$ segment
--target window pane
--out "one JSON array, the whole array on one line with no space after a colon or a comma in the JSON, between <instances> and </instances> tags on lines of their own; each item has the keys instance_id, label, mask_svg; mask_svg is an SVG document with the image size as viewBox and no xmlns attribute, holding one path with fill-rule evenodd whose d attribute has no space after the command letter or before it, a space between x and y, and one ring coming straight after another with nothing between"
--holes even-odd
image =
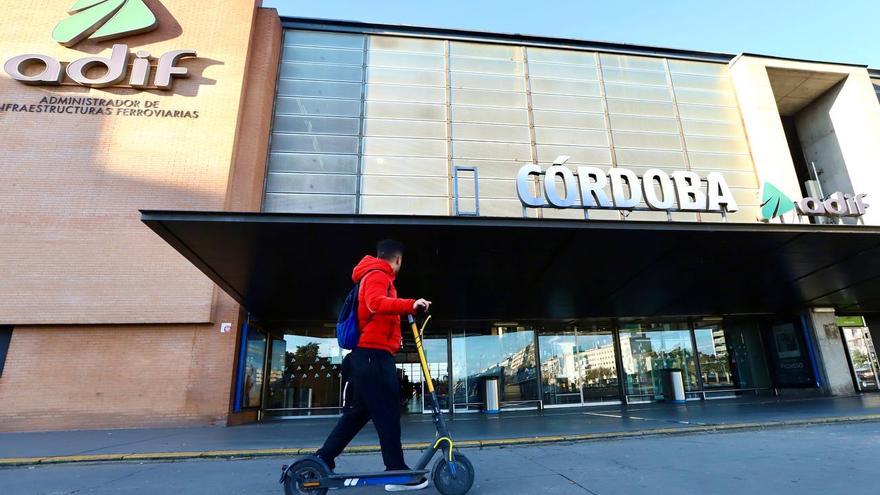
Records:
<instances>
[{"instance_id":1,"label":"window pane","mask_svg":"<svg viewBox=\"0 0 880 495\"><path fill-rule=\"evenodd\" d=\"M357 156L353 155L324 155L310 154L278 153L274 152L269 154L269 172L306 172L329 173L357 174Z\"/></svg>"},{"instance_id":2,"label":"window pane","mask_svg":"<svg viewBox=\"0 0 880 495\"><path fill-rule=\"evenodd\" d=\"M581 128L586 129L605 129L605 117L600 114L578 113L573 113L554 111L547 111L535 110L533 113L535 126L556 127Z\"/></svg>"},{"instance_id":3,"label":"window pane","mask_svg":"<svg viewBox=\"0 0 880 495\"><path fill-rule=\"evenodd\" d=\"M652 70L659 71L665 71L665 67L664 60L659 58L653 58L625 55L621 55L601 53L600 57L603 68L607 67L611 68L632 69Z\"/></svg>"},{"instance_id":4,"label":"window pane","mask_svg":"<svg viewBox=\"0 0 880 495\"><path fill-rule=\"evenodd\" d=\"M371 136L402 137L417 137L446 139L446 122L441 122L398 120L389 120L367 119L364 122L364 136Z\"/></svg>"},{"instance_id":5,"label":"window pane","mask_svg":"<svg viewBox=\"0 0 880 495\"><path fill-rule=\"evenodd\" d=\"M311 31L286 30L284 34L284 45L298 45L339 48L356 49L363 50L364 40L364 35L335 33Z\"/></svg>"},{"instance_id":6,"label":"window pane","mask_svg":"<svg viewBox=\"0 0 880 495\"><path fill-rule=\"evenodd\" d=\"M445 121L446 117L446 109L445 105L392 102L385 102L369 101L365 103L365 113L366 117L411 119L428 120L438 120Z\"/></svg>"},{"instance_id":7,"label":"window pane","mask_svg":"<svg viewBox=\"0 0 880 495\"><path fill-rule=\"evenodd\" d=\"M487 142L465 141L453 141L453 157L458 158L493 159L499 158L526 161L531 159L530 145L526 144L493 143Z\"/></svg>"},{"instance_id":8,"label":"window pane","mask_svg":"<svg viewBox=\"0 0 880 495\"><path fill-rule=\"evenodd\" d=\"M277 92L279 96L297 96L360 99L361 95L362 84L358 83L342 82L314 81L286 80L278 80Z\"/></svg>"},{"instance_id":9,"label":"window pane","mask_svg":"<svg viewBox=\"0 0 880 495\"><path fill-rule=\"evenodd\" d=\"M447 157L447 145L446 140L421 139L380 138L379 137L366 137L363 139L364 145L364 155L408 156Z\"/></svg>"},{"instance_id":10,"label":"window pane","mask_svg":"<svg viewBox=\"0 0 880 495\"><path fill-rule=\"evenodd\" d=\"M712 388L734 388L734 383L729 354L724 331L719 325L702 325L694 330L703 385L705 389Z\"/></svg>"},{"instance_id":11,"label":"window pane","mask_svg":"<svg viewBox=\"0 0 880 495\"><path fill-rule=\"evenodd\" d=\"M671 73L690 74L721 77L726 77L728 73L728 69L725 63L712 63L678 60L674 60L670 59L668 62Z\"/></svg>"},{"instance_id":12,"label":"window pane","mask_svg":"<svg viewBox=\"0 0 880 495\"><path fill-rule=\"evenodd\" d=\"M374 51L369 51L368 56L368 65L372 67L376 66L421 69L425 69L444 70L445 66L444 57L441 55L416 54Z\"/></svg>"},{"instance_id":13,"label":"window pane","mask_svg":"<svg viewBox=\"0 0 880 495\"><path fill-rule=\"evenodd\" d=\"M572 50L565 50L528 47L527 51L529 62L549 62L559 64L573 64L587 66L596 66L595 52L588 52Z\"/></svg>"},{"instance_id":14,"label":"window pane","mask_svg":"<svg viewBox=\"0 0 880 495\"><path fill-rule=\"evenodd\" d=\"M348 135L357 135L359 131L359 119L353 118L324 117L308 116L286 115L277 115L274 122L273 131L278 132L301 133L329 134Z\"/></svg>"},{"instance_id":15,"label":"window pane","mask_svg":"<svg viewBox=\"0 0 880 495\"><path fill-rule=\"evenodd\" d=\"M529 73L530 77L536 77L597 81L598 77L596 68L576 65L566 65L536 62L532 58L529 61Z\"/></svg>"},{"instance_id":16,"label":"window pane","mask_svg":"<svg viewBox=\"0 0 880 495\"><path fill-rule=\"evenodd\" d=\"M749 155L720 154L714 153L697 153L688 151L688 155L692 168L703 168L721 170L727 169L734 170L752 171L753 167L751 159Z\"/></svg>"},{"instance_id":17,"label":"window pane","mask_svg":"<svg viewBox=\"0 0 880 495\"><path fill-rule=\"evenodd\" d=\"M366 79L368 83L381 83L407 85L445 86L445 80L444 73L440 71L436 71L409 69L401 69L378 67L368 67L367 72Z\"/></svg>"},{"instance_id":18,"label":"window pane","mask_svg":"<svg viewBox=\"0 0 880 495\"><path fill-rule=\"evenodd\" d=\"M475 124L455 123L452 126L452 133L453 139L460 140L495 141L530 143L530 135L529 128L524 126Z\"/></svg>"},{"instance_id":19,"label":"window pane","mask_svg":"<svg viewBox=\"0 0 880 495\"><path fill-rule=\"evenodd\" d=\"M671 94L668 87L633 85L613 83L605 83L605 91L608 98L623 98L645 100L671 100Z\"/></svg>"},{"instance_id":20,"label":"window pane","mask_svg":"<svg viewBox=\"0 0 880 495\"><path fill-rule=\"evenodd\" d=\"M459 105L451 106L452 122L476 122L480 123L484 122L491 123L528 125L528 112L525 108L521 109L513 108L501 108L471 107Z\"/></svg>"},{"instance_id":21,"label":"window pane","mask_svg":"<svg viewBox=\"0 0 880 495\"><path fill-rule=\"evenodd\" d=\"M490 59L468 58L453 58L451 57L449 61L451 71L459 71L500 74L515 75L520 75L524 74L523 65L521 61L514 61Z\"/></svg>"},{"instance_id":22,"label":"window pane","mask_svg":"<svg viewBox=\"0 0 880 495\"><path fill-rule=\"evenodd\" d=\"M290 135L273 133L272 138L271 147L272 151L289 151L293 152L297 151L319 153L344 154L356 154L358 150L358 138L354 136L306 135Z\"/></svg>"},{"instance_id":23,"label":"window pane","mask_svg":"<svg viewBox=\"0 0 880 495\"><path fill-rule=\"evenodd\" d=\"M531 92L537 93L561 94L583 96L600 96L599 82L570 81L549 79L537 78L530 78Z\"/></svg>"},{"instance_id":24,"label":"window pane","mask_svg":"<svg viewBox=\"0 0 880 495\"><path fill-rule=\"evenodd\" d=\"M450 42L450 58L470 57L491 58L507 60L521 60L522 54L520 47L507 45L501 45L482 43Z\"/></svg>"},{"instance_id":25,"label":"window pane","mask_svg":"<svg viewBox=\"0 0 880 495\"><path fill-rule=\"evenodd\" d=\"M732 92L722 91L713 91L685 88L676 88L676 98L678 102L685 103L703 104L733 107L737 105L735 96Z\"/></svg>"},{"instance_id":26,"label":"window pane","mask_svg":"<svg viewBox=\"0 0 880 495\"><path fill-rule=\"evenodd\" d=\"M620 331L620 344L625 376L626 393L645 399L660 399L663 393L662 372L666 369L678 369L682 371L682 376L686 391L698 389L694 353L689 329L686 324L677 323L653 324L624 324Z\"/></svg>"},{"instance_id":27,"label":"window pane","mask_svg":"<svg viewBox=\"0 0 880 495\"><path fill-rule=\"evenodd\" d=\"M551 334L539 334L539 340L543 401L545 406L552 405L577 404L581 403L577 362L579 355L576 339L574 332L555 332Z\"/></svg>"},{"instance_id":28,"label":"window pane","mask_svg":"<svg viewBox=\"0 0 880 495\"><path fill-rule=\"evenodd\" d=\"M363 190L362 194L369 195L400 196L410 196L425 197L436 196L448 198L448 181L446 177L426 177L379 175L369 175L363 177Z\"/></svg>"},{"instance_id":29,"label":"window pane","mask_svg":"<svg viewBox=\"0 0 880 495\"><path fill-rule=\"evenodd\" d=\"M580 145L589 146L608 146L607 132L603 130L585 130L558 128L547 128L535 127L535 138L537 143L546 144Z\"/></svg>"},{"instance_id":30,"label":"window pane","mask_svg":"<svg viewBox=\"0 0 880 495\"><path fill-rule=\"evenodd\" d=\"M384 50L423 53L444 54L444 41L438 40L431 40L391 36L378 36L372 35L369 39L370 41L369 50Z\"/></svg>"},{"instance_id":31,"label":"window pane","mask_svg":"<svg viewBox=\"0 0 880 495\"><path fill-rule=\"evenodd\" d=\"M269 408L287 410L270 412L273 415L336 414L340 405L341 386L342 379L341 372L342 360L347 351L340 349L335 337L330 330L298 330L285 334L283 339L273 340L270 368L271 372L268 392ZM302 410L309 408L333 408L329 410L318 409L310 412Z\"/></svg>"},{"instance_id":32,"label":"window pane","mask_svg":"<svg viewBox=\"0 0 880 495\"><path fill-rule=\"evenodd\" d=\"M732 123L704 121L682 120L682 126L685 134L726 137L744 139L743 127L738 123Z\"/></svg>"},{"instance_id":33,"label":"window pane","mask_svg":"<svg viewBox=\"0 0 880 495\"><path fill-rule=\"evenodd\" d=\"M398 101L424 103L445 103L446 99L446 88L436 87L402 86L388 85L376 85L372 84L367 86L366 91L366 99L374 101Z\"/></svg>"},{"instance_id":34,"label":"window pane","mask_svg":"<svg viewBox=\"0 0 880 495\"><path fill-rule=\"evenodd\" d=\"M620 147L637 148L677 150L681 149L681 142L680 137L676 134L659 134L613 131L612 135L615 148Z\"/></svg>"},{"instance_id":35,"label":"window pane","mask_svg":"<svg viewBox=\"0 0 880 495\"><path fill-rule=\"evenodd\" d=\"M602 100L598 98L572 96L550 95L536 94L532 96L532 105L534 109L547 110L561 110L573 112L589 112L602 113L603 109Z\"/></svg>"},{"instance_id":36,"label":"window pane","mask_svg":"<svg viewBox=\"0 0 880 495\"><path fill-rule=\"evenodd\" d=\"M732 92L733 90L729 80L725 78L719 78L703 76L682 74L672 74L673 85L676 89L683 88L690 88Z\"/></svg>"},{"instance_id":37,"label":"window pane","mask_svg":"<svg viewBox=\"0 0 880 495\"><path fill-rule=\"evenodd\" d=\"M447 215L449 201L447 197L426 197L404 196L385 196L363 195L361 214L395 214L418 215Z\"/></svg>"},{"instance_id":38,"label":"window pane","mask_svg":"<svg viewBox=\"0 0 880 495\"><path fill-rule=\"evenodd\" d=\"M671 151L647 150L629 149L615 149L615 153L619 165L626 166L660 167L681 168L685 166L684 156L683 152Z\"/></svg>"},{"instance_id":39,"label":"window pane","mask_svg":"<svg viewBox=\"0 0 880 495\"><path fill-rule=\"evenodd\" d=\"M699 105L694 105L682 104L679 100L678 105L681 118L686 119L695 119L712 120L741 123L740 116L738 108Z\"/></svg>"},{"instance_id":40,"label":"window pane","mask_svg":"<svg viewBox=\"0 0 880 495\"><path fill-rule=\"evenodd\" d=\"M584 402L598 402L621 399L619 395L616 356L612 333L606 330L597 332L582 333L579 328L577 339L578 353L576 359L576 365L580 372L580 379Z\"/></svg>"},{"instance_id":41,"label":"window pane","mask_svg":"<svg viewBox=\"0 0 880 495\"><path fill-rule=\"evenodd\" d=\"M612 129L619 130L645 131L654 132L663 132L674 133L678 132L678 127L675 119L669 118L653 118L632 116L620 115L611 115L610 120Z\"/></svg>"},{"instance_id":42,"label":"window pane","mask_svg":"<svg viewBox=\"0 0 880 495\"><path fill-rule=\"evenodd\" d=\"M344 213L353 214L355 210L356 197L352 195L305 194L277 194L267 193L264 198L263 211L270 212L311 213Z\"/></svg>"},{"instance_id":43,"label":"window pane","mask_svg":"<svg viewBox=\"0 0 880 495\"><path fill-rule=\"evenodd\" d=\"M632 115L655 116L675 117L674 108L671 103L655 102L628 100L620 100L609 98L607 102L610 114L627 114Z\"/></svg>"},{"instance_id":44,"label":"window pane","mask_svg":"<svg viewBox=\"0 0 880 495\"><path fill-rule=\"evenodd\" d=\"M266 193L315 193L338 194L355 194L357 185L356 175L328 174L286 173L271 173L267 173L266 188Z\"/></svg>"},{"instance_id":45,"label":"window pane","mask_svg":"<svg viewBox=\"0 0 880 495\"><path fill-rule=\"evenodd\" d=\"M279 77L283 79L288 78L343 81L356 82L361 82L363 69L359 66L323 64L313 63L293 63L285 62L280 65L280 72Z\"/></svg>"},{"instance_id":46,"label":"window pane","mask_svg":"<svg viewBox=\"0 0 880 495\"><path fill-rule=\"evenodd\" d=\"M636 84L656 85L667 86L666 74L662 72L634 71L610 68L603 68L603 77L606 82L618 82Z\"/></svg>"},{"instance_id":47,"label":"window pane","mask_svg":"<svg viewBox=\"0 0 880 495\"><path fill-rule=\"evenodd\" d=\"M246 346L243 352L245 353L244 372L244 379L241 383L242 387L242 407L260 407L262 403L262 387L264 376L264 361L266 350L266 337L260 332L252 327L247 330Z\"/></svg>"},{"instance_id":48,"label":"window pane","mask_svg":"<svg viewBox=\"0 0 880 495\"><path fill-rule=\"evenodd\" d=\"M551 162L560 156L570 156L569 163L576 164L580 163L585 164L610 165L611 161L610 149L606 148L594 148L570 146L550 145L537 145L537 155L539 161L547 163Z\"/></svg>"},{"instance_id":49,"label":"window pane","mask_svg":"<svg viewBox=\"0 0 880 495\"><path fill-rule=\"evenodd\" d=\"M333 116L345 116L358 117L360 114L361 102L358 100L331 100L312 98L280 97L276 99L276 115L281 114L303 114Z\"/></svg>"},{"instance_id":50,"label":"window pane","mask_svg":"<svg viewBox=\"0 0 880 495\"><path fill-rule=\"evenodd\" d=\"M514 92L488 91L452 89L452 102L456 104L473 105L480 105L502 107L507 107L526 108L526 97L525 93Z\"/></svg>"},{"instance_id":51,"label":"window pane","mask_svg":"<svg viewBox=\"0 0 880 495\"><path fill-rule=\"evenodd\" d=\"M685 140L689 151L704 152L732 153L749 154L748 144L745 140L737 139L729 139L706 137L701 137L686 135Z\"/></svg>"},{"instance_id":52,"label":"window pane","mask_svg":"<svg viewBox=\"0 0 880 495\"><path fill-rule=\"evenodd\" d=\"M523 77L468 73L452 72L450 75L450 82L453 89L467 88L478 89L484 89L504 91L524 91L525 81Z\"/></svg>"},{"instance_id":53,"label":"window pane","mask_svg":"<svg viewBox=\"0 0 880 495\"><path fill-rule=\"evenodd\" d=\"M404 175L437 176L448 177L447 162L445 158L430 158L396 157L367 156L363 160L363 173L371 175Z\"/></svg>"},{"instance_id":54,"label":"window pane","mask_svg":"<svg viewBox=\"0 0 880 495\"><path fill-rule=\"evenodd\" d=\"M363 51L357 50L345 50L325 48L301 47L297 46L284 46L282 53L282 61L289 62L318 62L342 64L357 65L359 66L363 64Z\"/></svg>"}]
</instances>

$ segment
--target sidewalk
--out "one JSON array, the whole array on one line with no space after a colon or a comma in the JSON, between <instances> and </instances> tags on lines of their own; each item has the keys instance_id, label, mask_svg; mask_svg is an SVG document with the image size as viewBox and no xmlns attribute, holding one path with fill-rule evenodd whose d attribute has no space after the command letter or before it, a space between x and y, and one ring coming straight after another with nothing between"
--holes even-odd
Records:
<instances>
[{"instance_id":1,"label":"sidewalk","mask_svg":"<svg viewBox=\"0 0 880 495\"><path fill-rule=\"evenodd\" d=\"M537 442L569 441L630 436L769 427L784 425L862 421L880 421L880 394L868 394L853 397L785 399L760 397L692 402L683 405L657 404L550 409L543 411L519 411L490 416L479 414L459 414L448 420L457 445L474 447ZM295 454L310 451L319 446L336 419L305 419L263 423L233 427L202 427L15 433L0 433L0 465L107 460L131 460ZM419 448L434 436L433 426L428 415L404 416L403 442L407 448ZM352 444L355 451L374 451L378 449L375 431L369 424Z\"/></svg>"}]
</instances>

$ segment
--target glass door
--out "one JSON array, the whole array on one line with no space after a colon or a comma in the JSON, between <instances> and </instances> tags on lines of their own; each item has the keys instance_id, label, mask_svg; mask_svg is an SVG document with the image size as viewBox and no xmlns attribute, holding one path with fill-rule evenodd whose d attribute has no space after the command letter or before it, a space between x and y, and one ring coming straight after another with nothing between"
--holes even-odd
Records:
<instances>
[{"instance_id":1,"label":"glass door","mask_svg":"<svg viewBox=\"0 0 880 495\"><path fill-rule=\"evenodd\" d=\"M570 405L580 405L582 401L579 382L577 334L572 331L547 334L539 334L539 343L543 398L543 407L550 407Z\"/></svg>"},{"instance_id":2,"label":"glass door","mask_svg":"<svg viewBox=\"0 0 880 495\"><path fill-rule=\"evenodd\" d=\"M497 325L489 328L471 328L455 330L452 335L453 406L456 412L478 411L483 403L484 388L487 377L498 379L499 395L502 407L513 408L522 406L536 407L539 399L534 330L523 326L503 326Z\"/></svg>"},{"instance_id":3,"label":"glass door","mask_svg":"<svg viewBox=\"0 0 880 495\"><path fill-rule=\"evenodd\" d=\"M880 365L868 327L843 327L841 328L849 357L853 375L858 392L874 392L880 390L880 386L878 372Z\"/></svg>"},{"instance_id":4,"label":"glass door","mask_svg":"<svg viewBox=\"0 0 880 495\"><path fill-rule=\"evenodd\" d=\"M609 328L594 327L590 332L578 329L577 342L577 366L584 404L596 403L615 402L620 400L617 366L617 359L613 333Z\"/></svg>"}]
</instances>

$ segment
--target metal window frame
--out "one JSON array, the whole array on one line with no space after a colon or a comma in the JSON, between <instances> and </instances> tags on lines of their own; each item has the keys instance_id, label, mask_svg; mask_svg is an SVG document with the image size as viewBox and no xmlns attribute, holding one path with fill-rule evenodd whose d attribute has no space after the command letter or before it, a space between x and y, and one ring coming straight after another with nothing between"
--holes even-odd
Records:
<instances>
[{"instance_id":1,"label":"metal window frame","mask_svg":"<svg viewBox=\"0 0 880 495\"><path fill-rule=\"evenodd\" d=\"M453 196L454 216L480 216L479 201L479 192L478 169L476 166L453 166ZM459 206L459 172L473 172L474 188L474 211L462 211Z\"/></svg>"}]
</instances>

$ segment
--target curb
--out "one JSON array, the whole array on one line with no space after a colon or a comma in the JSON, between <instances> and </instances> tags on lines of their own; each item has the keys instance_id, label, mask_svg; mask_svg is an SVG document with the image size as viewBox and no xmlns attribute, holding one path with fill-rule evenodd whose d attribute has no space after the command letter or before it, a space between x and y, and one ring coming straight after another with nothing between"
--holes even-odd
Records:
<instances>
[{"instance_id":1,"label":"curb","mask_svg":"<svg viewBox=\"0 0 880 495\"><path fill-rule=\"evenodd\" d=\"M653 429L596 433L480 440L467 440L456 442L456 446L463 448L484 448L569 442L593 441L654 436L753 430L801 426L872 422L880 422L880 414L854 416L824 417L806 419L760 422L703 425ZM300 455L313 453L316 447L295 448L220 450L177 452L132 453L6 458L0 458L0 467L6 467L95 462L167 461L201 459L226 459ZM360 445L347 448L345 453L373 453L380 452L379 445ZM403 450L421 450L427 447L428 442L403 444Z\"/></svg>"}]
</instances>

